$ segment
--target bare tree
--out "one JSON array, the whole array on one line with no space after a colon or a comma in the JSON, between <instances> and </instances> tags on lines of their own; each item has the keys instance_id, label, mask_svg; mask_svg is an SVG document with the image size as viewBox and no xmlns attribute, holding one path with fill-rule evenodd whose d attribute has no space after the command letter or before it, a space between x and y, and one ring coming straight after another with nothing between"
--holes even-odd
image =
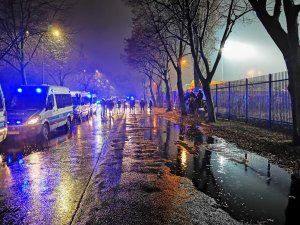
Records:
<instances>
[{"instance_id":1,"label":"bare tree","mask_svg":"<svg viewBox=\"0 0 300 225\"><path fill-rule=\"evenodd\" d=\"M44 36L43 53L42 59L45 67L45 70L48 75L53 81L57 85L64 86L66 79L71 76L75 77L76 73L81 70L81 63L80 65L81 59L80 50L74 41L73 42L72 36L67 33L62 31L55 27L55 33L51 32Z\"/></svg>"},{"instance_id":2,"label":"bare tree","mask_svg":"<svg viewBox=\"0 0 300 225\"><path fill-rule=\"evenodd\" d=\"M133 8L133 12L136 19L140 20L141 26L150 28L156 33L154 33L157 39L168 57L170 64L174 69L176 73L177 79L177 88L179 93L181 114L186 116L186 109L184 101L184 94L182 82L182 58L186 55L187 45L185 41L187 33L184 27L184 21L180 21L176 20L175 16L167 10L160 4L155 1L151 1L143 0L139 1L129 0L129 5Z\"/></svg>"},{"instance_id":3,"label":"bare tree","mask_svg":"<svg viewBox=\"0 0 300 225\"><path fill-rule=\"evenodd\" d=\"M156 105L156 102L152 88L152 82L156 83L157 91L157 99L160 99L160 93L161 81L163 81L166 88L167 111L172 111L170 95L169 70L169 65L170 61L168 56L162 45L160 45L160 41L155 38L155 33L151 32L151 30L143 30L139 29L137 30L133 29L133 33L131 38L126 41L127 45L125 49L129 63L135 66L139 65L143 72L149 79L150 85L149 84L151 94L154 102Z\"/></svg>"},{"instance_id":4,"label":"bare tree","mask_svg":"<svg viewBox=\"0 0 300 225\"><path fill-rule=\"evenodd\" d=\"M0 3L0 29L1 45L7 45L6 50L4 55L0 59L20 73L23 84L27 84L26 68L33 58L44 34L47 30L48 25L52 23L58 13L64 6L65 0L60 1L56 0L51 1L49 0L2 0Z\"/></svg>"},{"instance_id":5,"label":"bare tree","mask_svg":"<svg viewBox=\"0 0 300 225\"><path fill-rule=\"evenodd\" d=\"M300 91L299 93L300 85L300 50L298 17L300 10L300 4L295 4L295 0L277 0L268 2L267 0L249 0L259 19L271 37L282 53L288 69L289 81L289 87L288 89L291 97L293 121L293 141L295 145L300 145ZM284 15L286 26L280 19L282 12L282 7L284 10Z\"/></svg>"},{"instance_id":6,"label":"bare tree","mask_svg":"<svg viewBox=\"0 0 300 225\"><path fill-rule=\"evenodd\" d=\"M155 100L152 84L155 83L157 88L157 99L160 99L161 97L160 93L161 81L163 81L166 88L167 111L172 111L170 94L169 73L169 65L170 61L168 56L165 50L160 41L157 37L156 31L154 31L152 27L144 27L139 21L135 21L133 28L132 34L131 38L126 40L126 44L125 51L127 55L127 62L135 68L137 68L149 78L150 86L149 84L150 92L154 103L156 106L156 98Z\"/></svg>"}]
</instances>

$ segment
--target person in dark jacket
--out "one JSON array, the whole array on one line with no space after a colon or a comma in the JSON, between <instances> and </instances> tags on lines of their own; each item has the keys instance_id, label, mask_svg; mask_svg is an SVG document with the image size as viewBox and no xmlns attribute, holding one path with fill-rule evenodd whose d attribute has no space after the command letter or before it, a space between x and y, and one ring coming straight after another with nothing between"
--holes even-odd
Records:
<instances>
[{"instance_id":1,"label":"person in dark jacket","mask_svg":"<svg viewBox=\"0 0 300 225\"><path fill-rule=\"evenodd\" d=\"M150 112L152 111L153 103L151 99L149 102L149 106Z\"/></svg>"},{"instance_id":2,"label":"person in dark jacket","mask_svg":"<svg viewBox=\"0 0 300 225\"><path fill-rule=\"evenodd\" d=\"M140 104L141 112L145 112L145 102L142 98L142 100L140 100Z\"/></svg>"}]
</instances>

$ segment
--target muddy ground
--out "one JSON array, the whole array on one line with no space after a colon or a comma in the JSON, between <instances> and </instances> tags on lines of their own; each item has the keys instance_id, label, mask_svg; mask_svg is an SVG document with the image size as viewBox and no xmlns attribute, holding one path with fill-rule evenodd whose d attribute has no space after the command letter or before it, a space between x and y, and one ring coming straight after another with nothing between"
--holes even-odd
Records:
<instances>
[{"instance_id":1,"label":"muddy ground","mask_svg":"<svg viewBox=\"0 0 300 225\"><path fill-rule=\"evenodd\" d=\"M239 147L252 152L255 152L263 156L268 157L271 161L288 170L296 172L300 170L300 147L292 146L292 136L290 132L286 130L280 130L278 127L277 130L272 130L247 124L241 122L220 120L215 124L207 123L204 118L192 116L189 115L182 117L178 111L166 112L166 110L162 108L155 108L154 113L165 117L169 120L176 123L181 123L185 125L189 125L200 126L207 136L215 136L223 138L229 142L234 143Z\"/></svg>"}]
</instances>

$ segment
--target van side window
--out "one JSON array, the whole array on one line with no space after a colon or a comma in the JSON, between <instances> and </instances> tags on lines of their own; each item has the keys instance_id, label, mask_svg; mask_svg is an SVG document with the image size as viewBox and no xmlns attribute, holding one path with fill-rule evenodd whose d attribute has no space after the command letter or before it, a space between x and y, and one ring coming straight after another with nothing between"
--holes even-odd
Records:
<instances>
[{"instance_id":1,"label":"van side window","mask_svg":"<svg viewBox=\"0 0 300 225\"><path fill-rule=\"evenodd\" d=\"M58 109L63 108L68 106L72 106L72 99L70 94L55 94L55 95L57 106Z\"/></svg>"},{"instance_id":2,"label":"van side window","mask_svg":"<svg viewBox=\"0 0 300 225\"><path fill-rule=\"evenodd\" d=\"M0 111L3 111L4 109L3 102L3 98L1 93L0 96Z\"/></svg>"},{"instance_id":3,"label":"van side window","mask_svg":"<svg viewBox=\"0 0 300 225\"><path fill-rule=\"evenodd\" d=\"M48 96L47 104L49 105L51 102L54 107L54 98L53 94L52 94Z\"/></svg>"}]
</instances>

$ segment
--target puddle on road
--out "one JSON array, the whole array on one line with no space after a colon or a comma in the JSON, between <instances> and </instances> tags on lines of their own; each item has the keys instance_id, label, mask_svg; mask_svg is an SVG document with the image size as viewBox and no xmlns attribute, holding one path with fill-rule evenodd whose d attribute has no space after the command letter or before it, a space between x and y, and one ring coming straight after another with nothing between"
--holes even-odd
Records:
<instances>
[{"instance_id":1,"label":"puddle on road","mask_svg":"<svg viewBox=\"0 0 300 225\"><path fill-rule=\"evenodd\" d=\"M49 141L46 141L42 143L37 144L35 140L33 139L27 139L26 141L22 141L22 142L11 139L11 140L6 141L0 145L0 165L5 165L10 166L14 164L14 163L23 164L23 161L24 157L33 153L40 152L44 151L56 145L58 145L66 141L72 137L72 132L67 133L69 134L65 134L62 132L56 132L51 134L51 137Z\"/></svg>"},{"instance_id":2,"label":"puddle on road","mask_svg":"<svg viewBox=\"0 0 300 225\"><path fill-rule=\"evenodd\" d=\"M71 139L85 139L87 130L93 134L93 131L97 131L99 127L100 122L96 124L95 118L99 121L99 118L96 117L94 118L90 118L88 121L84 121L83 124L76 124L72 127L71 131L66 134L64 130L60 129L55 131L50 134L50 140L42 143L37 143L35 138L24 139L20 140L11 138L7 138L4 142L0 144L0 166L6 166L4 165L10 166L14 164L14 163L23 164L25 157L29 155L34 153L46 151L54 146L58 146L67 141ZM94 135L96 136L96 143L102 142L102 137L98 135ZM111 120L106 123L110 131L113 124L112 120Z\"/></svg>"},{"instance_id":3,"label":"puddle on road","mask_svg":"<svg viewBox=\"0 0 300 225\"><path fill-rule=\"evenodd\" d=\"M205 193L214 198L221 208L228 212L231 216L240 221L250 222L254 223L259 222L264 222L268 224L289 224L298 219L298 210L300 207L300 180L299 175L293 175L281 168L269 162L269 160L256 154L248 152L238 148L222 139L215 137L206 137L196 128L171 123L163 118L154 116L141 121L141 124L149 129L145 131L145 139L152 139L157 141L162 156L170 161L167 165L173 174L191 179L196 189Z\"/></svg>"}]
</instances>

